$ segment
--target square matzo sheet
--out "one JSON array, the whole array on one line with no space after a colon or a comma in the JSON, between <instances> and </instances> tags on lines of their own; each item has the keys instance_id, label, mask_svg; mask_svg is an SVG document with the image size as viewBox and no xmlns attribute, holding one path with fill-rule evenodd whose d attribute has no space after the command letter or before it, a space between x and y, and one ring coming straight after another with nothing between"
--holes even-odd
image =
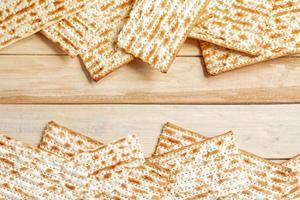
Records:
<instances>
[{"instance_id":1,"label":"square matzo sheet","mask_svg":"<svg viewBox=\"0 0 300 200\"><path fill-rule=\"evenodd\" d=\"M208 2L207 0L139 0L132 10L128 21L123 28L118 38L118 46L122 48L127 52L141 59L162 72L167 72L171 64L172 63L190 31L201 14L204 10Z\"/></svg>"}]
</instances>

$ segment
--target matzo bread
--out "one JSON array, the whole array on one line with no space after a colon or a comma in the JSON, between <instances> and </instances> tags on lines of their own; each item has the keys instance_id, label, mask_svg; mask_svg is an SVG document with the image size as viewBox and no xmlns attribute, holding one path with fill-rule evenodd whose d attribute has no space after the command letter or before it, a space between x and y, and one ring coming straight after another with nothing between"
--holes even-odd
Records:
<instances>
[{"instance_id":1,"label":"matzo bread","mask_svg":"<svg viewBox=\"0 0 300 200\"><path fill-rule=\"evenodd\" d=\"M89 199L109 197L115 189L119 188L126 179L131 170L135 167L139 166L144 163L144 156L138 139L135 135L131 135L124 138L122 138L100 147L95 150L82 152L73 157L69 162L64 165L65 168L71 171L73 169L82 173L87 173L90 179L90 184L89 191L85 197Z\"/></svg>"},{"instance_id":2,"label":"matzo bread","mask_svg":"<svg viewBox=\"0 0 300 200\"><path fill-rule=\"evenodd\" d=\"M71 168L73 166L77 166L85 172L88 168L88 173L92 175L96 175L100 173L103 169L119 164L117 163L127 162L127 161L139 159L143 161L144 160L144 156L139 142L137 136L131 135L124 138L119 139L108 144L103 145L96 149L91 151L87 151L80 153L72 158L70 162L66 165Z\"/></svg>"},{"instance_id":3,"label":"matzo bread","mask_svg":"<svg viewBox=\"0 0 300 200\"><path fill-rule=\"evenodd\" d=\"M292 173L290 169L281 165L267 160L259 157L253 154L240 150L242 158L243 166L247 173L248 178L250 182L250 186L245 190L241 192L234 194L228 196L224 198L225 200L238 199L252 200L253 199L283 199L285 192L290 185L294 182L294 178Z\"/></svg>"},{"instance_id":4,"label":"matzo bread","mask_svg":"<svg viewBox=\"0 0 300 200\"><path fill-rule=\"evenodd\" d=\"M120 199L151 199L155 200L162 199L169 181L170 171L159 167L149 162L145 162L145 163L139 166L132 169L126 181L122 183L121 187L113 192L113 198Z\"/></svg>"},{"instance_id":5,"label":"matzo bread","mask_svg":"<svg viewBox=\"0 0 300 200\"><path fill-rule=\"evenodd\" d=\"M220 73L225 72L245 66L254 64L268 60L273 59L291 54L300 53L300 29L299 31L300 23L300 4L298 0L290 1L276 0L274 3L272 11L270 15L269 25L265 35L265 39L266 41L264 47L264 53L259 56L252 56L236 51L218 46L210 43L202 42L200 43L206 68L209 74L216 75Z\"/></svg>"},{"instance_id":6,"label":"matzo bread","mask_svg":"<svg viewBox=\"0 0 300 200\"><path fill-rule=\"evenodd\" d=\"M173 151L174 150L182 148L182 147L190 145L194 143L203 141L207 139L207 137L205 137L197 133L180 127L175 125L168 122L163 126L162 131L159 137L158 142L156 146L155 152L153 154L154 156L162 154Z\"/></svg>"},{"instance_id":7,"label":"matzo bread","mask_svg":"<svg viewBox=\"0 0 300 200\"><path fill-rule=\"evenodd\" d=\"M200 44L204 61L207 72L211 75L216 75L246 66L247 66L269 60L273 58L280 57L274 55L274 57L270 55L252 56L244 53L229 49L218 46L211 43L204 42L200 42Z\"/></svg>"},{"instance_id":8,"label":"matzo bread","mask_svg":"<svg viewBox=\"0 0 300 200\"><path fill-rule=\"evenodd\" d=\"M96 197L107 199L113 198L126 199L134 198L141 199L159 199L163 195L164 189L168 183L169 171L156 166L147 162L140 164L139 160L137 160L132 163L128 162L125 166L125 162L121 165L116 165L115 168L111 167L106 167L102 172L102 178L98 176L96 180L102 180L109 176L108 173L119 171L120 172L126 170L131 171L127 175L122 172L122 176L111 177L109 181L112 182L111 180L120 179L117 183L118 189L111 188L110 192L104 191L97 191L95 190L88 195L92 198ZM76 133L75 134L67 128L50 121L41 141L40 148L48 150L51 150L55 143L56 149L53 153L62 156L69 160L73 157L83 152L90 151L92 147L96 149L102 146L101 142L87 138L83 135ZM100 188L102 183L108 185L107 181L102 181L101 184L94 182L94 187L97 188L97 183ZM81 145L79 149L78 147L77 141L83 141L85 145ZM68 144L68 153L65 153L65 144ZM136 164L136 167L130 168L131 164ZM59 134L63 131L63 135ZM69 155L70 149L72 153Z\"/></svg>"},{"instance_id":9,"label":"matzo bread","mask_svg":"<svg viewBox=\"0 0 300 200\"><path fill-rule=\"evenodd\" d=\"M90 138L82 134L76 132L68 128L51 121L47 125L46 129L45 129L40 143L39 148L47 151L57 155L66 159L70 159L74 156L85 151L94 150L98 148L104 144L91 138Z\"/></svg>"},{"instance_id":10,"label":"matzo bread","mask_svg":"<svg viewBox=\"0 0 300 200\"><path fill-rule=\"evenodd\" d=\"M92 79L98 81L125 64L133 60L133 56L124 52L124 51L118 48L116 44L118 35L128 17L132 7L134 4L134 0L106 0L102 1L99 1L90 8L80 12L75 15L61 21L43 30L42 33L48 38L59 46L71 56L75 56L79 55L83 62Z\"/></svg>"},{"instance_id":11,"label":"matzo bread","mask_svg":"<svg viewBox=\"0 0 300 200\"><path fill-rule=\"evenodd\" d=\"M162 72L167 72L177 53L186 39L189 32L197 20L204 10L208 2L207 0L184 0L186 1L178 0L139 0L132 10L128 21L123 28L118 38L118 46L122 48L127 52L141 59Z\"/></svg>"},{"instance_id":12,"label":"matzo bread","mask_svg":"<svg viewBox=\"0 0 300 200\"><path fill-rule=\"evenodd\" d=\"M284 166L289 168L293 170L295 178L294 182L290 186L287 190L284 199L287 200L293 199L294 200L299 200L300 198L300 155L299 155L281 164Z\"/></svg>"},{"instance_id":13,"label":"matzo bread","mask_svg":"<svg viewBox=\"0 0 300 200\"><path fill-rule=\"evenodd\" d=\"M273 54L278 54L281 56L283 56L291 54L300 53L300 0L274 0L272 12L272 20L270 20L269 31L266 33L269 33L268 38L270 42L265 47L267 52L271 52Z\"/></svg>"},{"instance_id":14,"label":"matzo bread","mask_svg":"<svg viewBox=\"0 0 300 200\"><path fill-rule=\"evenodd\" d=\"M291 170L286 167L280 165L269 161L242 150L240 152L242 162L241 166L247 175L250 182L250 187L240 192L226 196L224 199L243 199L247 200L258 199L278 199L282 198L284 194L286 189L293 183L295 179ZM166 153L168 150L173 151L175 149L179 149L184 146L203 141L206 137L195 132L180 127L170 123L166 123L162 130L162 132L156 149L155 154L163 149ZM167 139L170 138L171 140Z\"/></svg>"},{"instance_id":15,"label":"matzo bread","mask_svg":"<svg viewBox=\"0 0 300 200\"><path fill-rule=\"evenodd\" d=\"M241 165L239 152L232 133L227 133L204 141L195 143L167 153L149 158L148 161L162 167L170 170L172 174L170 178L170 183L168 187L169 191L165 195L165 199L214 199L223 197L243 190L248 186L246 177L244 173Z\"/></svg>"},{"instance_id":16,"label":"matzo bread","mask_svg":"<svg viewBox=\"0 0 300 200\"><path fill-rule=\"evenodd\" d=\"M286 161L287 162L282 163L283 166L287 167L300 172L300 155L298 155L291 159Z\"/></svg>"},{"instance_id":17,"label":"matzo bread","mask_svg":"<svg viewBox=\"0 0 300 200\"><path fill-rule=\"evenodd\" d=\"M0 184L0 197L6 199L13 199L11 200L21 199L79 199L87 190L89 183L87 179L87 174L78 172L72 173L75 169L71 172L63 168L65 160L55 155L26 145L9 137L0 134L0 171L1 175Z\"/></svg>"},{"instance_id":18,"label":"matzo bread","mask_svg":"<svg viewBox=\"0 0 300 200\"><path fill-rule=\"evenodd\" d=\"M68 128L67 128L52 121L48 123L41 140L39 147L42 149L57 155L66 159L71 159L75 155L82 152L87 151L94 150L105 144L90 138L84 135L76 132Z\"/></svg>"},{"instance_id":19,"label":"matzo bread","mask_svg":"<svg viewBox=\"0 0 300 200\"><path fill-rule=\"evenodd\" d=\"M267 30L268 22L272 8L272 4L270 0L253 1L251 0L228 0L224 1L220 0L211 0L208 5L207 8L197 24L192 30L188 37L190 37L215 44L220 46L254 55L259 55L264 52L265 34Z\"/></svg>"},{"instance_id":20,"label":"matzo bread","mask_svg":"<svg viewBox=\"0 0 300 200\"><path fill-rule=\"evenodd\" d=\"M2 0L0 3L0 49L13 43L21 39L29 36L52 24L56 23L60 20L88 7L95 3L95 0Z\"/></svg>"}]
</instances>

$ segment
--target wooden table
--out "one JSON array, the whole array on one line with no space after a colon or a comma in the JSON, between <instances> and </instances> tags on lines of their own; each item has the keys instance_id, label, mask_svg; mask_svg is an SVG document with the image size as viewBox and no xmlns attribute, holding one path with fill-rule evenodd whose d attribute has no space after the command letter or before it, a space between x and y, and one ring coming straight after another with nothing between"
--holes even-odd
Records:
<instances>
[{"instance_id":1,"label":"wooden table","mask_svg":"<svg viewBox=\"0 0 300 200\"><path fill-rule=\"evenodd\" d=\"M133 133L139 134L146 154L150 155L154 148L162 125L168 121L199 132L210 137L231 130L236 134L240 147L254 153L272 160L282 161L300 153L300 86L300 55L295 55L274 60L213 77L208 77L203 67L203 63L197 40L188 40L179 54L167 75L152 69L142 62L137 60L117 71L98 83L92 82L84 72L82 64L78 58L70 58L40 34L36 34L0 51L0 130L11 136L33 145L38 143L46 123L52 120L96 138L105 142Z\"/></svg>"}]
</instances>

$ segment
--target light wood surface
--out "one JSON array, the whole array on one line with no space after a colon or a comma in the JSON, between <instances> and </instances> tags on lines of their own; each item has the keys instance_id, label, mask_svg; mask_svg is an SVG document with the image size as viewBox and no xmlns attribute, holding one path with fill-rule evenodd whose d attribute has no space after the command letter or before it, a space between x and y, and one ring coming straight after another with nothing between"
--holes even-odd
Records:
<instances>
[{"instance_id":1,"label":"light wood surface","mask_svg":"<svg viewBox=\"0 0 300 200\"><path fill-rule=\"evenodd\" d=\"M42 131L48 121L53 120L75 130L96 138L104 142L107 142L129 134L135 133L139 135L145 154L150 155L153 151L163 124L168 121L189 129L194 130L206 136L212 136L232 130L236 135L240 148L270 159L285 159L300 153L299 142L300 144L300 105L253 105L249 106L239 105L191 105L166 105L164 106L156 105L48 105L4 105L0 107L0 130L7 133L11 136L31 144L36 145L40 140Z\"/></svg>"},{"instance_id":2,"label":"light wood surface","mask_svg":"<svg viewBox=\"0 0 300 200\"><path fill-rule=\"evenodd\" d=\"M197 104L210 104L215 103L219 104L242 103L293 103L300 102L300 57L296 56L284 57L213 77L208 77L205 72L197 40L188 40L173 64L168 74L163 74L151 68L141 61L136 60L113 73L98 83L92 82L86 74L83 66L78 58L70 58L41 35L34 35L0 51L0 103L159 103L186 104L190 103Z\"/></svg>"},{"instance_id":3,"label":"light wood surface","mask_svg":"<svg viewBox=\"0 0 300 200\"><path fill-rule=\"evenodd\" d=\"M223 104L234 103L283 103L287 102L292 103L299 102L300 98L300 57L286 57L238 70L214 77L206 77L201 66L201 61L199 57L178 57L175 61L172 68L168 74L163 74L151 68L142 62L137 60L113 73L105 79L97 83L90 81L84 72L78 58L73 59L67 56L56 56L42 55L38 56L30 55L2 55L0 58L0 103L195 103L193 104L202 103L208 104L215 103Z\"/></svg>"},{"instance_id":4,"label":"light wood surface","mask_svg":"<svg viewBox=\"0 0 300 200\"><path fill-rule=\"evenodd\" d=\"M208 77L205 72L198 41L189 39L181 50L168 74L161 74L140 61L136 60L97 83L91 81L84 72L83 66L78 58L72 59L45 38L40 34L36 34L0 51L0 131L32 145L36 145L40 139L43 129L48 121L52 120L106 142L131 133L139 133L146 156L150 154L154 149L162 124L169 121L209 136L211 136L231 130L236 134L240 147L264 157L280 162L300 153L300 80L300 55L295 55L274 60L241 69L214 77Z\"/></svg>"}]
</instances>

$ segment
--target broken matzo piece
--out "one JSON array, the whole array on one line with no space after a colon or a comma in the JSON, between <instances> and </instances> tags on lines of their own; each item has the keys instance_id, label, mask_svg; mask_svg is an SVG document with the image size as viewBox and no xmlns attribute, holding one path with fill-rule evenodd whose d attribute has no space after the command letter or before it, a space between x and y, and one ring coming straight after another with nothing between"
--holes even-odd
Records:
<instances>
[{"instance_id":1,"label":"broken matzo piece","mask_svg":"<svg viewBox=\"0 0 300 200\"><path fill-rule=\"evenodd\" d=\"M0 198L15 200L20 199L79 199L87 190L89 183L87 180L87 174L78 172L72 173L75 169L72 170L72 172L67 170L62 167L65 161L64 159L55 155L33 147L27 146L22 143L4 135L0 135Z\"/></svg>"},{"instance_id":2,"label":"broken matzo piece","mask_svg":"<svg viewBox=\"0 0 300 200\"><path fill-rule=\"evenodd\" d=\"M270 15L272 8L271 0L254 1L250 0L233 0L229 1L215 0L211 0L208 5L204 13L189 35L190 37L215 44L220 46L254 55L261 55L264 51L264 35L267 29L267 24L270 19Z\"/></svg>"},{"instance_id":3,"label":"broken matzo piece","mask_svg":"<svg viewBox=\"0 0 300 200\"><path fill-rule=\"evenodd\" d=\"M159 198L163 195L164 189L168 182L169 175L169 171L162 168L158 167L150 163L146 162L128 170L131 171L126 178L123 177L122 183L119 188L110 192L101 192L99 197L106 198L112 198L129 199L134 197L138 197L144 199L152 199ZM73 157L83 152L89 151L92 149L96 149L102 146L102 143L92 139L88 138L85 136L74 132L67 128L57 124L53 122L49 122L46 130L41 141L40 148L47 150L52 150L54 145L56 146L55 151L53 153L64 157L69 160ZM115 167L114 171L121 171L120 167ZM67 143L68 152L66 153L64 149ZM93 196L99 195L99 193L93 192ZM78 146L78 141L83 141L79 144L86 144ZM112 167L110 170L113 171Z\"/></svg>"},{"instance_id":4,"label":"broken matzo piece","mask_svg":"<svg viewBox=\"0 0 300 200\"><path fill-rule=\"evenodd\" d=\"M52 121L48 123L43 135L40 143L39 148L55 154L66 159L71 159L75 155L82 152L96 149L103 145L103 143L90 138L86 136L69 129Z\"/></svg>"},{"instance_id":5,"label":"broken matzo piece","mask_svg":"<svg viewBox=\"0 0 300 200\"><path fill-rule=\"evenodd\" d=\"M216 75L220 73L230 71L241 67L251 65L268 60L292 54L300 53L300 14L300 3L298 0L290 1L281 0L277 0L273 5L272 11L270 15L271 17L267 24L269 24L267 30L265 34L265 38L264 53L258 56L252 56L236 51L218 46L210 43L202 42L200 43L201 45L204 60L208 73L212 75Z\"/></svg>"},{"instance_id":6,"label":"broken matzo piece","mask_svg":"<svg viewBox=\"0 0 300 200\"><path fill-rule=\"evenodd\" d=\"M201 199L217 198L226 196L243 190L248 186L246 177L242 167L239 152L233 135L231 132L204 141L195 143L167 153L149 158L148 161L171 171L170 183L168 186L168 192L164 195L168 199L190 199L194 198Z\"/></svg>"},{"instance_id":7,"label":"broken matzo piece","mask_svg":"<svg viewBox=\"0 0 300 200\"><path fill-rule=\"evenodd\" d=\"M134 0L106 0L104 1L99 1L90 8L86 9L43 30L42 33L48 38L59 46L71 56L75 56L79 55L92 78L97 81L114 71L125 64L133 60L133 56L124 52L116 46L118 34L125 23L134 4Z\"/></svg>"},{"instance_id":8,"label":"broken matzo piece","mask_svg":"<svg viewBox=\"0 0 300 200\"><path fill-rule=\"evenodd\" d=\"M58 22L58 21L90 6L96 1L94 0L2 0L0 3L0 49L13 43L21 39L29 36L54 23Z\"/></svg>"},{"instance_id":9,"label":"broken matzo piece","mask_svg":"<svg viewBox=\"0 0 300 200\"><path fill-rule=\"evenodd\" d=\"M284 199L288 200L292 199L295 200L299 200L300 198L300 155L299 155L281 164L284 166L289 168L293 170L295 178L294 181L294 183L289 186L291 187L288 188L284 197Z\"/></svg>"},{"instance_id":10,"label":"broken matzo piece","mask_svg":"<svg viewBox=\"0 0 300 200\"><path fill-rule=\"evenodd\" d=\"M127 52L141 59L162 72L167 72L177 53L184 42L189 32L192 28L197 20L204 10L208 2L207 0L141 0L136 3L130 14L130 18L123 28L118 38L118 46L122 48Z\"/></svg>"},{"instance_id":11,"label":"broken matzo piece","mask_svg":"<svg viewBox=\"0 0 300 200\"><path fill-rule=\"evenodd\" d=\"M248 188L243 191L233 194L224 197L224 199L243 199L247 200L258 199L278 199L282 198L285 192L289 187L295 180L291 171L286 167L259 157L240 149L240 153L242 162L241 166L242 166L249 180L250 184ZM164 151L178 149L185 146L190 145L196 142L200 142L208 138L195 132L180 127L170 123L166 123L160 136L159 142L156 148L155 154L160 151L162 145L164 147ZM165 139L163 138L171 138L171 140Z\"/></svg>"}]
</instances>

